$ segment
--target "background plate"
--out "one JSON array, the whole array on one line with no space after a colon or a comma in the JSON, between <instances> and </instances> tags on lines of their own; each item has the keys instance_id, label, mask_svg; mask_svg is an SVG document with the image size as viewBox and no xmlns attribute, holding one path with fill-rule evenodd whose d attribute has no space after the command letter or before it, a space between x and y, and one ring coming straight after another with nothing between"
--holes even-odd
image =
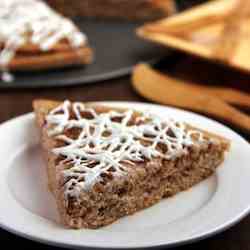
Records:
<instances>
[{"instance_id":1,"label":"background plate","mask_svg":"<svg viewBox=\"0 0 250 250\"><path fill-rule=\"evenodd\" d=\"M95 60L93 64L88 65L84 67L71 67L71 68L37 72L33 72L15 73L15 81L8 83L0 82L0 88L18 88L31 87L33 88L58 86L73 85L81 83L90 83L113 78L128 74L136 63L143 61L151 63L155 62L168 53L166 49L163 49L158 46L142 40L136 37L135 33L135 29L143 23L135 23L120 21L106 21L80 18L74 21L81 30L87 34L90 44L94 51Z\"/></svg>"},{"instance_id":2,"label":"background plate","mask_svg":"<svg viewBox=\"0 0 250 250\"><path fill-rule=\"evenodd\" d=\"M122 76L130 73L133 66L139 62L143 62L154 63L159 61L159 59L169 54L169 51L166 49L145 41L136 37L135 33L135 29L143 24L140 22L134 23L123 21L94 20L84 18L80 18L75 21L79 28L88 35L92 47L95 53L95 62L92 64L85 67L75 67L64 69L54 70L39 72L34 72L16 73L15 81L8 83L0 82L0 88L30 88L53 87L91 83L110 79ZM185 9L199 3L204 2L204 0L189 0L191 1L178 0L177 3L179 11Z\"/></svg>"}]
</instances>

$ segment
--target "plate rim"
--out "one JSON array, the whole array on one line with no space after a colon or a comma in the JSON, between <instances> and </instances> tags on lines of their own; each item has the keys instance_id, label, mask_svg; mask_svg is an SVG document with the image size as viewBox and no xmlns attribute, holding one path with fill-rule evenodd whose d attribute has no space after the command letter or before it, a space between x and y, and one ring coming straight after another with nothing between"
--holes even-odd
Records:
<instances>
[{"instance_id":1,"label":"plate rim","mask_svg":"<svg viewBox=\"0 0 250 250\"><path fill-rule=\"evenodd\" d=\"M56 81L51 84L47 85L36 84L38 85L33 85L27 84L21 85L15 84L17 85L9 85L9 83L5 83L0 81L0 89L6 90L9 89L43 89L52 88L69 87L86 86L84 85L103 83L101 82L112 80L129 75L132 71L135 65L136 64L129 66L125 67L115 70L107 72L97 76L92 75L87 77L83 76L73 78L72 76L68 82L55 80ZM142 61L142 62L146 63L152 66L154 66L159 63L160 63L162 59L166 56L170 56L171 55L170 51L165 51L165 55L161 57L151 58L153 59ZM26 73L28 74L32 74L32 70ZM60 69L59 70L63 71L66 69Z\"/></svg>"},{"instance_id":2,"label":"plate rim","mask_svg":"<svg viewBox=\"0 0 250 250\"><path fill-rule=\"evenodd\" d=\"M61 242L56 240L54 241L42 238L39 238L39 236L30 235L19 231L5 225L0 222L0 227L9 232L27 239L41 243L54 246L74 248L79 248L102 249L140 249L144 248L149 249L155 248L156 249L166 248L180 246L186 244L190 244L207 238L217 234L226 230L234 225L240 221L250 213L250 204L240 213L236 215L229 221L221 225L216 228L211 230L204 233L195 235L186 239L173 242L156 245L140 246L135 247L117 246L108 247L108 246L103 247L101 246L85 245L81 245L66 243ZM138 106L134 109L142 107L155 107L172 110L173 112L180 111L185 113L188 115L194 115L198 118L206 119L226 129L241 139L245 143L249 144L243 137L231 129L224 125L212 119L193 112L188 111L181 109L155 104L140 102L133 102L111 101L102 101L100 102L91 102L93 103L113 105L115 104L122 105L136 105ZM13 118L4 122L0 126L0 130L6 125L17 120L22 119L26 119L34 117L34 113L28 113Z\"/></svg>"}]
</instances>

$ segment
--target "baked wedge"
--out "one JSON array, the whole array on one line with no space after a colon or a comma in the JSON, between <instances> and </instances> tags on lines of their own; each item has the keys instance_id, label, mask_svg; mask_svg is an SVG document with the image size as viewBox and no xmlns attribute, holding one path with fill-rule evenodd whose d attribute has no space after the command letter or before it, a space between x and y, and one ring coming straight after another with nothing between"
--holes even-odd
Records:
<instances>
[{"instance_id":1,"label":"baked wedge","mask_svg":"<svg viewBox=\"0 0 250 250\"><path fill-rule=\"evenodd\" d=\"M166 117L162 118L154 114L142 113L132 110L66 101L62 102L38 100L33 103L38 128L41 133L41 142L45 155L45 160L47 167L49 186L55 197L62 222L69 228L98 228L109 224L124 216L129 215L153 205L162 199L176 194L181 191L186 190L215 173L216 169L224 160L225 152L229 150L230 143L227 139L193 127L185 123L175 121Z\"/></svg>"},{"instance_id":2,"label":"baked wedge","mask_svg":"<svg viewBox=\"0 0 250 250\"><path fill-rule=\"evenodd\" d=\"M54 11L46 4L42 1L38 0L5 0L0 2L0 69L2 73L10 71L37 70L41 70L65 67L67 66L89 64L92 60L92 51L89 46L86 35L79 31L72 21L62 16Z\"/></svg>"}]
</instances>

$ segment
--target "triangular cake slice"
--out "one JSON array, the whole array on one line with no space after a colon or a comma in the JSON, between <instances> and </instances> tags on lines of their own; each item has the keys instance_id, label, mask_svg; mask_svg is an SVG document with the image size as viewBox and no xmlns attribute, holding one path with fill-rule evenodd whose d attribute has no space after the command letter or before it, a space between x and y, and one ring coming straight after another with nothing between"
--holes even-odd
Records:
<instances>
[{"instance_id":1,"label":"triangular cake slice","mask_svg":"<svg viewBox=\"0 0 250 250\"><path fill-rule=\"evenodd\" d=\"M92 51L88 44L87 37L74 24L71 20L64 17L50 8L46 3L40 0L9 0L7 1L0 1L0 20L1 24L0 29L0 71L5 72L1 79L8 81L10 78L6 72L11 71L41 70L65 67L75 65L82 65L91 63L92 59Z\"/></svg>"},{"instance_id":2,"label":"triangular cake slice","mask_svg":"<svg viewBox=\"0 0 250 250\"><path fill-rule=\"evenodd\" d=\"M33 103L38 127L41 132L41 141L46 157L49 185L55 197L62 221L67 226L73 228L97 228L111 223L124 216L129 215L157 203L163 198L171 196L181 191L186 190L213 174L218 166L223 162L225 153L229 148L229 141L219 136L195 128L185 123L168 118L162 118L155 114L143 113L127 109L66 101L62 102L38 100Z\"/></svg>"}]
</instances>

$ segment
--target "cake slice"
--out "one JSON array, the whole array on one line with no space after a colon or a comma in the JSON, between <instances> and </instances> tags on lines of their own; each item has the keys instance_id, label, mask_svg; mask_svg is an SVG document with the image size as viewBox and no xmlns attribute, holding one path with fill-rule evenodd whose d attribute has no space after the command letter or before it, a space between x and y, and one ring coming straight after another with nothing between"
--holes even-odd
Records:
<instances>
[{"instance_id":1,"label":"cake slice","mask_svg":"<svg viewBox=\"0 0 250 250\"><path fill-rule=\"evenodd\" d=\"M132 20L152 20L168 16L169 15L175 13L175 2L172 0L74 0L70 1L66 0L46 0L51 6L61 13L65 15L73 17L78 16L96 17L107 18L116 18Z\"/></svg>"},{"instance_id":2,"label":"cake slice","mask_svg":"<svg viewBox=\"0 0 250 250\"><path fill-rule=\"evenodd\" d=\"M86 35L79 31L72 21L62 16L54 11L46 4L42 1L38 0L10 0L6 1L0 1L0 69L3 73L3 81L7 71L42 70L54 68L58 68L75 65L89 64L92 60L92 51L89 46Z\"/></svg>"},{"instance_id":3,"label":"cake slice","mask_svg":"<svg viewBox=\"0 0 250 250\"><path fill-rule=\"evenodd\" d=\"M225 153L229 148L229 141L221 137L169 118L162 118L154 114L137 112L133 110L67 101L61 102L38 100L33 103L38 127L41 132L41 142L45 155L50 189L55 197L60 215L63 224L71 228L98 228L111 223L124 216L129 215L148 207L158 202L163 198L171 196L181 191L186 190L213 174L218 166L223 162Z\"/></svg>"}]
</instances>

